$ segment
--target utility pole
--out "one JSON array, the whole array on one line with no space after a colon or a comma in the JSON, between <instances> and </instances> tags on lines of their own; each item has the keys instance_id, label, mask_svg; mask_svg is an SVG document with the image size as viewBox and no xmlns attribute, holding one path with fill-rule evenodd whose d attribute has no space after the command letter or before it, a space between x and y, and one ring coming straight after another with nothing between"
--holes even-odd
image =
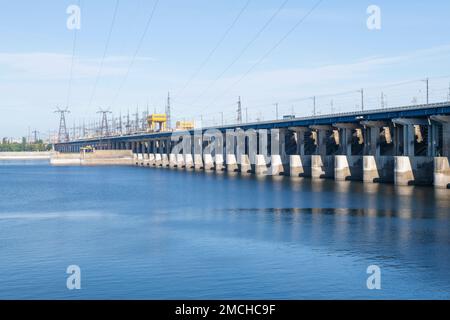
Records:
<instances>
[{"instance_id":1,"label":"utility pole","mask_svg":"<svg viewBox=\"0 0 450 320\"><path fill-rule=\"evenodd\" d=\"M95 137L97 134L96 128L96 124L95 121L91 121L90 124L90 131L91 137Z\"/></svg>"},{"instance_id":2,"label":"utility pole","mask_svg":"<svg viewBox=\"0 0 450 320\"><path fill-rule=\"evenodd\" d=\"M142 131L146 131L147 119L148 114L145 110L143 113L142 111L141 127Z\"/></svg>"},{"instance_id":3,"label":"utility pole","mask_svg":"<svg viewBox=\"0 0 450 320\"><path fill-rule=\"evenodd\" d=\"M360 90L361 96L361 111L364 111L364 89L362 89Z\"/></svg>"},{"instance_id":4,"label":"utility pole","mask_svg":"<svg viewBox=\"0 0 450 320\"><path fill-rule=\"evenodd\" d=\"M450 103L450 81L449 83L449 88L448 97L447 99Z\"/></svg>"},{"instance_id":5,"label":"utility pole","mask_svg":"<svg viewBox=\"0 0 450 320\"><path fill-rule=\"evenodd\" d=\"M126 133L129 134L131 130L129 129L131 129L130 118L129 109L127 114L126 129Z\"/></svg>"},{"instance_id":6,"label":"utility pole","mask_svg":"<svg viewBox=\"0 0 450 320\"><path fill-rule=\"evenodd\" d=\"M242 114L241 101L241 97L239 96L237 104L238 104L237 115L237 123L240 124L242 123Z\"/></svg>"},{"instance_id":7,"label":"utility pole","mask_svg":"<svg viewBox=\"0 0 450 320\"><path fill-rule=\"evenodd\" d=\"M426 103L428 106L429 102L429 78L427 78L425 79L426 85Z\"/></svg>"},{"instance_id":8,"label":"utility pole","mask_svg":"<svg viewBox=\"0 0 450 320\"><path fill-rule=\"evenodd\" d=\"M316 96L312 97L313 101L313 115L316 116L316 97L314 97Z\"/></svg>"},{"instance_id":9,"label":"utility pole","mask_svg":"<svg viewBox=\"0 0 450 320\"><path fill-rule=\"evenodd\" d=\"M73 140L77 139L76 132L76 125L74 120L73 125L72 132Z\"/></svg>"},{"instance_id":10,"label":"utility pole","mask_svg":"<svg viewBox=\"0 0 450 320\"><path fill-rule=\"evenodd\" d=\"M136 113L133 115L135 116L134 127L135 132L138 132L139 130L139 110L137 106Z\"/></svg>"},{"instance_id":11,"label":"utility pole","mask_svg":"<svg viewBox=\"0 0 450 320\"><path fill-rule=\"evenodd\" d=\"M80 122L76 128L76 137L79 138L81 137L81 127Z\"/></svg>"},{"instance_id":12,"label":"utility pole","mask_svg":"<svg viewBox=\"0 0 450 320\"><path fill-rule=\"evenodd\" d=\"M144 131L147 131L148 127L148 118L150 114L149 113L149 103L147 99L146 113L144 119L145 117L144 122Z\"/></svg>"},{"instance_id":13,"label":"utility pole","mask_svg":"<svg viewBox=\"0 0 450 320\"><path fill-rule=\"evenodd\" d=\"M86 138L86 128L85 121L83 118L83 138Z\"/></svg>"},{"instance_id":14,"label":"utility pole","mask_svg":"<svg viewBox=\"0 0 450 320\"><path fill-rule=\"evenodd\" d=\"M278 103L274 103L274 105L276 109L276 119L277 121L279 116L278 111L278 106L279 104Z\"/></svg>"},{"instance_id":15,"label":"utility pole","mask_svg":"<svg viewBox=\"0 0 450 320\"><path fill-rule=\"evenodd\" d=\"M122 122L122 116L120 111L119 118L119 123L117 128L120 135L124 134L123 133Z\"/></svg>"},{"instance_id":16,"label":"utility pole","mask_svg":"<svg viewBox=\"0 0 450 320\"><path fill-rule=\"evenodd\" d=\"M71 112L67 109L69 108L64 109L60 109L58 106L57 109L54 113L59 113L60 115L60 121L58 135L58 143L64 142L68 142L69 140L69 134L67 130L66 121L65 115Z\"/></svg>"},{"instance_id":17,"label":"utility pole","mask_svg":"<svg viewBox=\"0 0 450 320\"><path fill-rule=\"evenodd\" d=\"M167 124L167 129L171 130L171 113L170 96L170 92L168 92L167 101L166 110Z\"/></svg>"}]
</instances>

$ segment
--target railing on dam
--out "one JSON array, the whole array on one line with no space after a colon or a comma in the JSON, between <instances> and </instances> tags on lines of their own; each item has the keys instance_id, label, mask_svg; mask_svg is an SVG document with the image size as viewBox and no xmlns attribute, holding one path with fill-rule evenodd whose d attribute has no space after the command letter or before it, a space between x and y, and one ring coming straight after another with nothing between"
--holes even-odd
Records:
<instances>
[{"instance_id":1,"label":"railing on dam","mask_svg":"<svg viewBox=\"0 0 450 320\"><path fill-rule=\"evenodd\" d=\"M217 129L222 131L235 128L256 129L282 128L292 126L305 126L317 124L332 124L336 122L357 122L363 119L374 120L384 119L388 120L397 117L406 117L410 116L421 117L425 117L431 115L446 115L450 114L450 102L443 102L439 103L396 107L395 108L373 109L365 111L345 112L324 115L301 117L297 117L290 119L261 121L257 122L242 123L238 123L227 125L198 128L194 130L202 130L205 131L211 129ZM139 132L127 134L75 139L67 142L57 143L56 146L61 145L74 144L86 141L91 142L105 140L132 140L139 139L145 136L154 137L160 137L169 136L174 132L170 131L164 132Z\"/></svg>"}]
</instances>

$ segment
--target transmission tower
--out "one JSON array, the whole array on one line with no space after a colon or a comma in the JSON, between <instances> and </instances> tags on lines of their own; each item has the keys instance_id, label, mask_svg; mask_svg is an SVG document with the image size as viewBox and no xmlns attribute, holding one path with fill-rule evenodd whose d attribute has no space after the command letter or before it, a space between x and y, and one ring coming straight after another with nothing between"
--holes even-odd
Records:
<instances>
[{"instance_id":1,"label":"transmission tower","mask_svg":"<svg viewBox=\"0 0 450 320\"><path fill-rule=\"evenodd\" d=\"M386 96L382 91L381 96L381 108L384 109L385 109L386 105Z\"/></svg>"},{"instance_id":2,"label":"transmission tower","mask_svg":"<svg viewBox=\"0 0 450 320\"><path fill-rule=\"evenodd\" d=\"M134 125L134 131L137 132L139 131L139 109L137 106L136 113L133 115L135 116Z\"/></svg>"},{"instance_id":3,"label":"transmission tower","mask_svg":"<svg viewBox=\"0 0 450 320\"><path fill-rule=\"evenodd\" d=\"M123 134L122 121L123 123L122 118L121 111L119 115L119 120L118 127L116 128L118 131L121 136Z\"/></svg>"},{"instance_id":4,"label":"transmission tower","mask_svg":"<svg viewBox=\"0 0 450 320\"><path fill-rule=\"evenodd\" d=\"M361 98L361 111L364 111L364 89L362 89L360 90Z\"/></svg>"},{"instance_id":5,"label":"transmission tower","mask_svg":"<svg viewBox=\"0 0 450 320\"><path fill-rule=\"evenodd\" d=\"M126 133L129 134L131 130L130 118L129 109L126 117L127 121L126 119Z\"/></svg>"},{"instance_id":6,"label":"transmission tower","mask_svg":"<svg viewBox=\"0 0 450 320\"><path fill-rule=\"evenodd\" d=\"M74 121L73 123L72 134L73 140L77 139L76 129L76 125Z\"/></svg>"},{"instance_id":7,"label":"transmission tower","mask_svg":"<svg viewBox=\"0 0 450 320\"><path fill-rule=\"evenodd\" d=\"M58 135L58 143L64 142L68 142L69 140L69 134L67 130L66 123L65 115L71 112L67 109L69 108L64 109L60 109L58 106L57 109L54 113L59 113L60 115L60 121Z\"/></svg>"},{"instance_id":8,"label":"transmission tower","mask_svg":"<svg viewBox=\"0 0 450 320\"><path fill-rule=\"evenodd\" d=\"M34 138L33 142L36 143L38 142L38 137L39 131L35 130L33 130L32 133L34 137Z\"/></svg>"},{"instance_id":9,"label":"transmission tower","mask_svg":"<svg viewBox=\"0 0 450 320\"><path fill-rule=\"evenodd\" d=\"M237 104L238 105L237 112L237 123L240 124L242 123L242 112L241 101L241 97L239 96Z\"/></svg>"},{"instance_id":10,"label":"transmission tower","mask_svg":"<svg viewBox=\"0 0 450 320\"><path fill-rule=\"evenodd\" d=\"M116 117L115 119L114 114L111 114L111 135L115 135L116 131Z\"/></svg>"},{"instance_id":11,"label":"transmission tower","mask_svg":"<svg viewBox=\"0 0 450 320\"><path fill-rule=\"evenodd\" d=\"M104 110L100 108L98 112L96 112L102 115L100 134L102 136L108 136L109 134L109 127L108 118L108 114L109 114L113 113L107 109L108 110Z\"/></svg>"},{"instance_id":12,"label":"transmission tower","mask_svg":"<svg viewBox=\"0 0 450 320\"><path fill-rule=\"evenodd\" d=\"M85 121L83 118L82 133L83 138L86 138L87 134L86 126Z\"/></svg>"},{"instance_id":13,"label":"transmission tower","mask_svg":"<svg viewBox=\"0 0 450 320\"><path fill-rule=\"evenodd\" d=\"M144 111L143 113L142 111L141 125L141 129L142 131L146 131L147 124L147 120L148 112Z\"/></svg>"},{"instance_id":14,"label":"transmission tower","mask_svg":"<svg viewBox=\"0 0 450 320\"><path fill-rule=\"evenodd\" d=\"M170 93L169 91L167 98L166 112L165 110L167 123L166 125L169 130L171 129L171 112L170 97Z\"/></svg>"},{"instance_id":15,"label":"transmission tower","mask_svg":"<svg viewBox=\"0 0 450 320\"><path fill-rule=\"evenodd\" d=\"M149 111L149 104L147 100L146 112L145 121L145 131L147 131L148 127L148 118L150 114Z\"/></svg>"}]
</instances>

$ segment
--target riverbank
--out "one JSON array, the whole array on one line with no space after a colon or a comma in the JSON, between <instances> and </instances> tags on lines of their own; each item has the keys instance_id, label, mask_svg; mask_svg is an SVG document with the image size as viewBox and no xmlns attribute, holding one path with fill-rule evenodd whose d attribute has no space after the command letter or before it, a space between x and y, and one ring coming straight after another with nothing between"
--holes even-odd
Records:
<instances>
[{"instance_id":1,"label":"riverbank","mask_svg":"<svg viewBox=\"0 0 450 320\"><path fill-rule=\"evenodd\" d=\"M44 160L48 159L49 160L54 153L55 155L55 152L51 151L47 151L45 152L0 152L0 161L11 160Z\"/></svg>"},{"instance_id":2,"label":"riverbank","mask_svg":"<svg viewBox=\"0 0 450 320\"><path fill-rule=\"evenodd\" d=\"M51 155L50 160L50 164L58 166L75 165L91 166L102 165L133 165L133 154L131 150L96 150L95 152L83 153L62 153L56 152Z\"/></svg>"}]
</instances>

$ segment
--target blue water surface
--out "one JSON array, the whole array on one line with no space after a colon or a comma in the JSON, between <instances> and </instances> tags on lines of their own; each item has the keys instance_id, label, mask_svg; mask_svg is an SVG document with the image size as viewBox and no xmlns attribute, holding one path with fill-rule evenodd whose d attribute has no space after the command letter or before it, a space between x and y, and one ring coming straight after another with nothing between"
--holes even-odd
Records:
<instances>
[{"instance_id":1,"label":"blue water surface","mask_svg":"<svg viewBox=\"0 0 450 320\"><path fill-rule=\"evenodd\" d=\"M351 182L317 181L278 177L262 179L211 173L188 172L158 168L120 167L53 167L44 162L2 162L0 166L0 299L276 299L416 299L421 298L450 299L450 190L436 190L430 187L397 187L392 185ZM81 290L68 290L66 285L68 265L78 265L81 270ZM381 290L367 289L367 267L375 264L381 269Z\"/></svg>"}]
</instances>

